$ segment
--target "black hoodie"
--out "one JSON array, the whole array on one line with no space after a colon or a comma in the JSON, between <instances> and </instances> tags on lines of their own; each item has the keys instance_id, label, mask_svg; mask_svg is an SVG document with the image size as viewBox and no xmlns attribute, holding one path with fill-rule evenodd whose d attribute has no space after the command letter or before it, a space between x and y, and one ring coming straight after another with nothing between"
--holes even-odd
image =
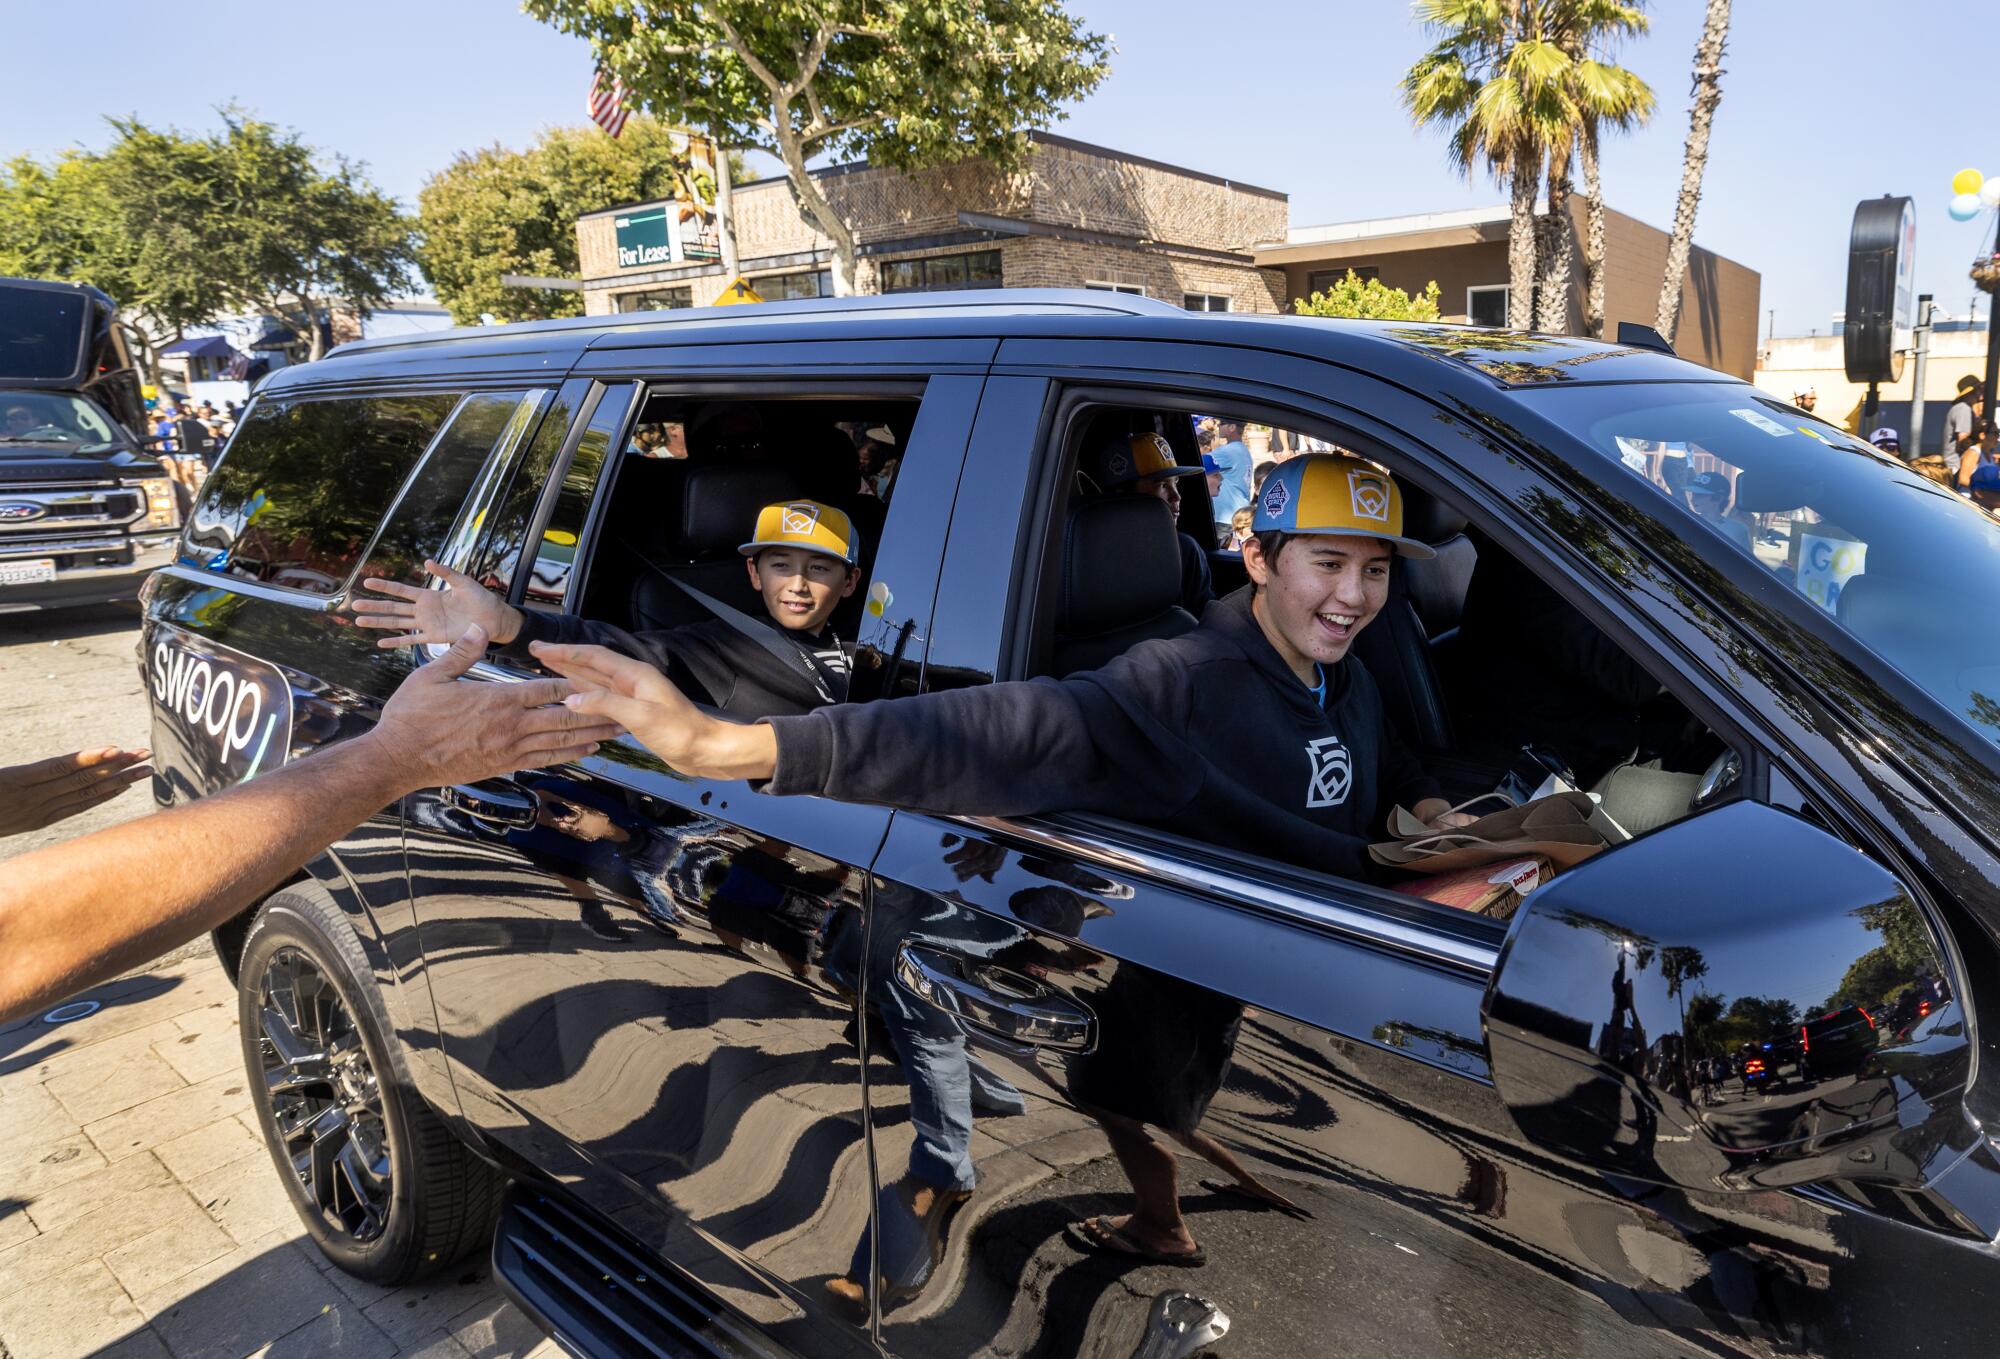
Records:
<instances>
[{"instance_id":1,"label":"black hoodie","mask_svg":"<svg viewBox=\"0 0 2000 1359\"><path fill-rule=\"evenodd\" d=\"M1161 827L1193 838L1350 877L1369 876L1366 846L1392 802L1409 806L1439 791L1387 724L1375 681L1353 655L1328 669L1324 709L1277 655L1251 613L1247 587L1209 606L1199 629L1174 639L1143 642L1100 669L1057 680L1045 678L930 694L891 702L823 708L803 716L774 719L778 763L766 791L890 805L941 814L1014 816L1065 810L1094 812Z\"/></svg>"},{"instance_id":2,"label":"black hoodie","mask_svg":"<svg viewBox=\"0 0 2000 1359\"><path fill-rule=\"evenodd\" d=\"M523 609L521 631L498 653L518 662L535 662L527 647L530 642L601 645L653 665L699 700L705 694L720 711L744 719L802 714L846 697L847 675L811 658L815 648L835 646L830 628L807 644L778 627L745 618L752 628L765 628L787 654L776 654L739 628L717 617L674 628L633 633L610 624L569 615L550 615Z\"/></svg>"}]
</instances>

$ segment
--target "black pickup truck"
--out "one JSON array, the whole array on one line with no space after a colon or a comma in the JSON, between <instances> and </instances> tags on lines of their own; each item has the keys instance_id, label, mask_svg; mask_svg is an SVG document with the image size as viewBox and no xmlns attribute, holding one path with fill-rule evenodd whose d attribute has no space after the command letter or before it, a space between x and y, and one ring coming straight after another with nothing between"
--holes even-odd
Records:
<instances>
[{"instance_id":1,"label":"black pickup truck","mask_svg":"<svg viewBox=\"0 0 2000 1359\"><path fill-rule=\"evenodd\" d=\"M174 483L156 456L146 451L144 417L137 380L116 324L116 304L101 291L82 285L0 278L0 613L135 599L147 574L169 561L181 521Z\"/></svg>"},{"instance_id":2,"label":"black pickup truck","mask_svg":"<svg viewBox=\"0 0 2000 1359\"><path fill-rule=\"evenodd\" d=\"M353 621L364 575L425 585L427 556L464 571L520 608L654 630L759 606L737 552L760 505L809 497L841 508L861 535L863 582L832 620L854 651L845 703L925 703L924 694L1076 674L1197 626L1183 568L1190 538L1226 608L1246 569L1214 532L1237 488L1183 476L1179 501L1111 493L1078 470L1090 450L1148 434L1195 468L1212 419L1257 462L1340 448L1395 476L1407 536L1435 555L1395 561L1386 603L1353 644L1406 743L1456 791L1486 787L1532 714L1627 749L1589 779L1619 842L1544 880L1506 869L1520 904L1501 920L1389 871L1364 882L1171 820L1177 775L1131 793L1132 819L1077 813L975 819L685 777L627 739L579 763L408 796L356 829L215 941L240 990L244 1049L265 1136L313 1240L345 1270L394 1283L482 1249L511 1293L575 1354L862 1355L1989 1355L2000 1270L1997 1056L1976 1018L2000 999L2000 631L2000 525L1838 429L1656 348L1440 325L1189 314L1138 297L1020 290L592 318L349 345L262 388L143 602L159 799L193 799L364 729L414 661ZM1902 1016L1841 1065L1771 1086L1716 1079L1742 1045L1795 1040L1806 1017L1849 1006ZM507 684L533 663L496 651L475 677ZM1645 680L1623 700L1588 693L1612 670ZM1381 477L1361 474L1353 512L1381 513ZM1318 764L1301 800L1343 795Z\"/></svg>"}]
</instances>

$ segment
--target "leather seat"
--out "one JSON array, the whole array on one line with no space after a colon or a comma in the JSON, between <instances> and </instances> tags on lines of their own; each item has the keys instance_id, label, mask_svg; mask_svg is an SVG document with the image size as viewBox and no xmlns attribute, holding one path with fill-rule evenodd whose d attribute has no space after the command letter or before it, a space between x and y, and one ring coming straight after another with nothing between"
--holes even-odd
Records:
<instances>
[{"instance_id":1,"label":"leather seat","mask_svg":"<svg viewBox=\"0 0 2000 1359\"><path fill-rule=\"evenodd\" d=\"M796 476L782 467L754 465L693 467L686 472L678 514L666 517L644 541L628 545L650 569L639 569L631 584L630 618L633 631L668 628L708 618L710 613L665 577L681 581L757 619L766 614L760 596L751 589L739 547L752 536L758 511L767 504L800 496Z\"/></svg>"},{"instance_id":2,"label":"leather seat","mask_svg":"<svg viewBox=\"0 0 2000 1359\"><path fill-rule=\"evenodd\" d=\"M1405 487L1404 534L1435 547L1439 555L1431 561L1397 558L1391 573L1388 597L1378 617L1355 638L1354 650L1377 683L1391 721L1409 746L1420 753L1447 752L1454 746L1454 735L1438 650L1454 641L1477 553L1466 533L1466 519L1424 492Z\"/></svg>"},{"instance_id":3,"label":"leather seat","mask_svg":"<svg viewBox=\"0 0 2000 1359\"><path fill-rule=\"evenodd\" d=\"M1195 629L1196 619L1179 606L1181 565L1178 535L1166 504L1154 497L1118 496L1079 502L1069 510L1065 525L1051 671L1059 676L1100 667L1140 641L1177 636Z\"/></svg>"}]
</instances>

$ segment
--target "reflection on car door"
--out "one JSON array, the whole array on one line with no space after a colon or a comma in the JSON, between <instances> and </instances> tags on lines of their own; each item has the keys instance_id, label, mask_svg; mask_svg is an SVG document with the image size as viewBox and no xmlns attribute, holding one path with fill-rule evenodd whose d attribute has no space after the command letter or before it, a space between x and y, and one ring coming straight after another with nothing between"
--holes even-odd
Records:
<instances>
[{"instance_id":1,"label":"reflection on car door","mask_svg":"<svg viewBox=\"0 0 2000 1359\"><path fill-rule=\"evenodd\" d=\"M870 1195L856 1016L864 933L865 873L890 820L884 809L754 795L742 784L685 780L631 743L614 744L583 763L459 789L425 791L408 800L410 884L441 1034L466 1117L522 1168L552 1179L798 1354L867 1353L868 1336L828 1290L867 1235ZM938 554L980 381L934 378L923 400L875 568L898 581L894 602L870 620L882 634L923 635Z\"/></svg>"},{"instance_id":2,"label":"reflection on car door","mask_svg":"<svg viewBox=\"0 0 2000 1359\"><path fill-rule=\"evenodd\" d=\"M1413 948L1373 947L1344 926L1363 917L1315 879L1239 879L1175 859L1167 846L1139 853L1091 827L1029 832L899 814L879 862L868 936L869 1094L878 1168L880 1326L895 1355L1006 1353L1077 1355L1199 1353L1174 1346L1227 1332L1227 1355L1680 1355L1719 1342L1756 1353L1781 1345L1836 1248L1827 1214L1805 1201L1770 1194L1711 1215L1679 1195L1587 1174L1524 1147L1488 1079L1479 1019L1482 948L1440 934ZM1166 1234L1178 1222L1203 1254L1198 1268Z\"/></svg>"}]
</instances>

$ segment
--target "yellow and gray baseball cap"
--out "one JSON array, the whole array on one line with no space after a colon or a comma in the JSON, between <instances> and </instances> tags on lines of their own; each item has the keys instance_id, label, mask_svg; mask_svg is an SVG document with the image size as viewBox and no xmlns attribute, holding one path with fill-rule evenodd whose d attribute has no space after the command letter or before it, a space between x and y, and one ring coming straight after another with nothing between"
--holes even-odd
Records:
<instances>
[{"instance_id":1,"label":"yellow and gray baseball cap","mask_svg":"<svg viewBox=\"0 0 2000 1359\"><path fill-rule=\"evenodd\" d=\"M794 500L766 505L759 510L752 539L738 549L745 557L773 547L793 547L838 558L850 566L857 566L859 546L855 530L847 514L838 508L813 500Z\"/></svg>"},{"instance_id":2,"label":"yellow and gray baseball cap","mask_svg":"<svg viewBox=\"0 0 2000 1359\"><path fill-rule=\"evenodd\" d=\"M1085 462L1084 470L1105 490L1141 481L1159 478L1202 475L1202 467L1179 465L1171 447L1164 437L1154 432L1143 432L1117 438L1095 451Z\"/></svg>"},{"instance_id":3,"label":"yellow and gray baseball cap","mask_svg":"<svg viewBox=\"0 0 2000 1359\"><path fill-rule=\"evenodd\" d=\"M1398 556L1427 559L1436 556L1431 546L1403 535L1403 500L1394 478L1380 468L1354 457L1332 454L1313 454L1294 457L1273 467L1254 506L1253 533L1277 530L1299 535L1340 535L1378 538L1392 544Z\"/></svg>"}]
</instances>

